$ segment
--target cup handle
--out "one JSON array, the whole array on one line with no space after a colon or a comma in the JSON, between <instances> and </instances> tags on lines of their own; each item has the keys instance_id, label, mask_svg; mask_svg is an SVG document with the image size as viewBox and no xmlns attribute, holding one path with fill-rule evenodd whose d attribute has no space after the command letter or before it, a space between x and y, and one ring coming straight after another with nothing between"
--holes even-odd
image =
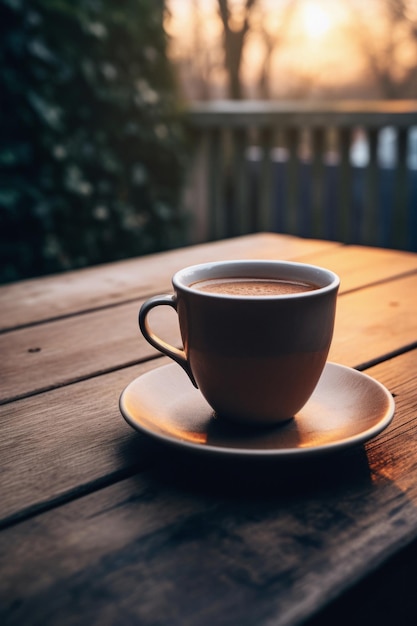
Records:
<instances>
[{"instance_id":1,"label":"cup handle","mask_svg":"<svg viewBox=\"0 0 417 626\"><path fill-rule=\"evenodd\" d=\"M161 305L171 306L177 312L177 301L175 295L159 295L151 298L144 302L140 309L138 318L140 330L147 341L158 350L172 359L182 367L189 377L193 385L198 389L198 386L193 375L184 350L175 347L161 339L151 329L147 317L149 312L154 308Z\"/></svg>"}]
</instances>

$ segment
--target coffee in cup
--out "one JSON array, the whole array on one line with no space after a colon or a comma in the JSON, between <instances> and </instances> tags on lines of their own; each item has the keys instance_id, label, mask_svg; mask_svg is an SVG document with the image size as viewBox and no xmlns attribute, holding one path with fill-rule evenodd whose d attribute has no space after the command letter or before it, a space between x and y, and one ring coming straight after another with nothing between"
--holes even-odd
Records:
<instances>
[{"instance_id":1,"label":"coffee in cup","mask_svg":"<svg viewBox=\"0 0 417 626\"><path fill-rule=\"evenodd\" d=\"M142 305L139 315L139 323L142 333L149 343L183 367L192 382L200 391L219 417L250 424L274 424L291 418L305 405L315 388L325 365L333 333L339 279L332 271L312 265L283 261L250 260L209 263L188 267L176 273L172 280L174 293L152 297ZM155 306L168 305L177 311L183 346L182 350L170 345L153 333L148 322L148 314Z\"/></svg>"},{"instance_id":2,"label":"coffee in cup","mask_svg":"<svg viewBox=\"0 0 417 626\"><path fill-rule=\"evenodd\" d=\"M223 279L212 279L204 281L199 281L191 285L192 288L206 292L239 296L268 296L285 295L318 289L318 286L310 283L294 282L294 281L248 278L225 278Z\"/></svg>"}]
</instances>

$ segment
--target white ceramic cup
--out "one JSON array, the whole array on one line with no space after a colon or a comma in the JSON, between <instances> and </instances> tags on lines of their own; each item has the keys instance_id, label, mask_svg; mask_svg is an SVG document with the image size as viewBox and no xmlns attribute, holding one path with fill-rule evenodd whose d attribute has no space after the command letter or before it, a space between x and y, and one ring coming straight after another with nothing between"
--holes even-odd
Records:
<instances>
[{"instance_id":1,"label":"white ceramic cup","mask_svg":"<svg viewBox=\"0 0 417 626\"><path fill-rule=\"evenodd\" d=\"M175 361L181 366L217 414L238 422L253 424L273 424L291 418L305 405L315 388L325 365L333 334L337 294L340 282L338 276L329 270L312 265L283 261L244 260L209 263L188 267L176 273L172 280L174 293L156 296L144 302L139 313L139 325L142 333L150 344ZM290 294L256 295L208 292L200 289L199 282L215 280L238 280L286 281L314 285L313 289ZM167 343L152 332L147 315L153 308L162 305L168 305L177 311L184 349L179 349Z\"/></svg>"}]
</instances>

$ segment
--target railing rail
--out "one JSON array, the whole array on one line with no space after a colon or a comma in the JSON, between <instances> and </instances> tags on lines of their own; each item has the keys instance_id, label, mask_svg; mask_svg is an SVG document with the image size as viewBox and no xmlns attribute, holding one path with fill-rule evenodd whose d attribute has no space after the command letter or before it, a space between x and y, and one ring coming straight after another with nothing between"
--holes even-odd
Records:
<instances>
[{"instance_id":1,"label":"railing rail","mask_svg":"<svg viewBox=\"0 0 417 626\"><path fill-rule=\"evenodd\" d=\"M417 101L374 101L315 103L297 102L218 101L189 105L189 124L195 147L185 198L187 204L195 218L192 231L195 242L266 230L366 244L417 250Z\"/></svg>"}]
</instances>

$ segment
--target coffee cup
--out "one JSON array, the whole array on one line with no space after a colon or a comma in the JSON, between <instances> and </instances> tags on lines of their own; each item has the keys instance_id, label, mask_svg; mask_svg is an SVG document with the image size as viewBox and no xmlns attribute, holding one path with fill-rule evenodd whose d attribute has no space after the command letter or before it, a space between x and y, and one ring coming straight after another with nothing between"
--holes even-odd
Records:
<instances>
[{"instance_id":1,"label":"coffee cup","mask_svg":"<svg viewBox=\"0 0 417 626\"><path fill-rule=\"evenodd\" d=\"M315 389L326 362L333 334L339 278L332 271L308 264L284 261L264 260L241 260L199 264L179 270L172 278L174 293L152 297L143 304L139 313L139 324L142 334L150 344L179 364L219 417L246 424L271 425L293 418L306 403ZM148 317L149 311L162 304L176 309L183 344L183 348L172 346L152 331Z\"/></svg>"}]
</instances>

